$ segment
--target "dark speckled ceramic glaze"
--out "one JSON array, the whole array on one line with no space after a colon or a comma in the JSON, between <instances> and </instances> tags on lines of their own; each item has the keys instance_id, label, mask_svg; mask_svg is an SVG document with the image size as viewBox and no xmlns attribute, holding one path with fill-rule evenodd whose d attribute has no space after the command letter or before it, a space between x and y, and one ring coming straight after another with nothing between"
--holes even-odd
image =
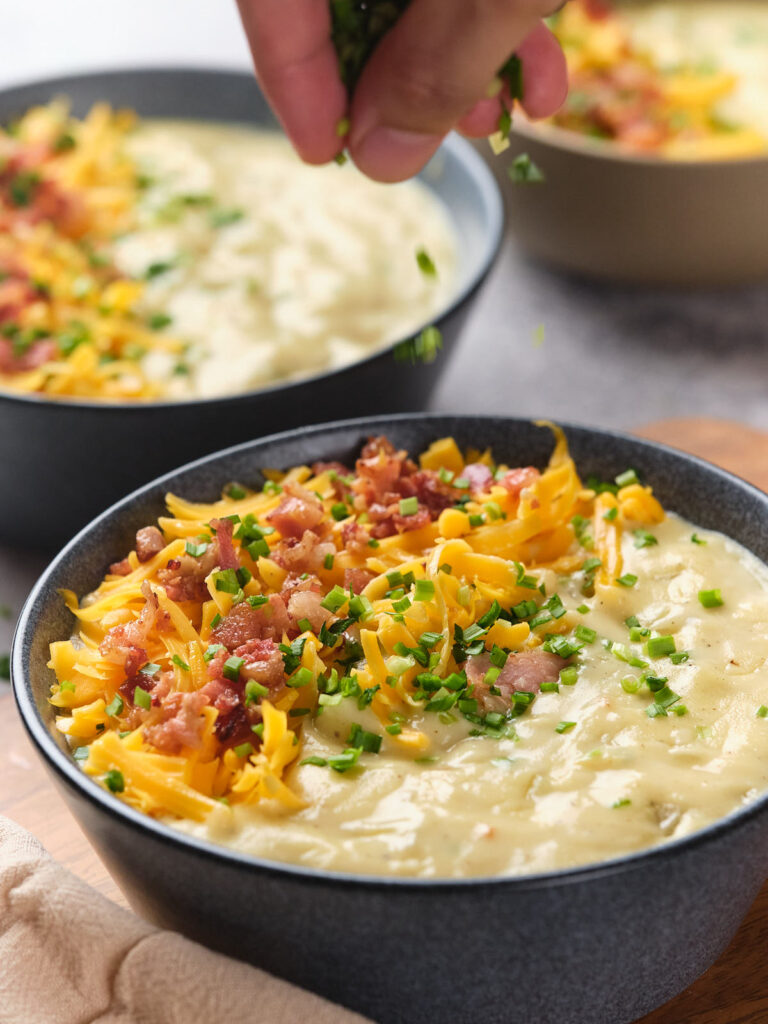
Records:
<instances>
[{"instance_id":1,"label":"dark speckled ceramic glaze","mask_svg":"<svg viewBox=\"0 0 768 1024\"><path fill-rule=\"evenodd\" d=\"M46 667L49 642L70 635L73 621L56 592L62 586L83 594L96 586L107 566L130 547L135 530L158 517L168 488L195 500L214 501L226 480L259 483L259 467L284 467L320 459L351 460L368 434L386 432L396 445L418 452L434 439L451 433L462 446L491 447L499 460L544 466L552 447L551 433L526 421L487 417L393 416L334 424L276 435L201 460L148 485L101 516L62 551L35 588L20 618L12 656L13 687L25 725L79 822L136 910L145 916L367 1014L382 1024L625 1024L652 1010L688 985L709 966L728 943L768 873L768 797L692 836L650 851L591 866L537 876L440 882L333 874L253 859L180 835L124 805L83 774L52 727L54 719L46 698L51 677ZM702 526L724 531L768 561L768 497L749 485L697 459L619 434L573 427L566 431L580 472L609 477L633 465L667 506Z\"/></svg>"},{"instance_id":2,"label":"dark speckled ceramic glaze","mask_svg":"<svg viewBox=\"0 0 768 1024\"><path fill-rule=\"evenodd\" d=\"M458 238L457 288L453 301L433 320L442 330L445 352L430 366L405 367L395 362L391 346L339 371L232 397L172 403L135 404L102 404L0 394L0 492L14 498L0 503L0 539L56 549L106 506L145 481L203 454L272 431L347 416L423 408L447 362L478 288L492 266L503 232L503 212L499 190L484 161L464 139L449 137L420 178L447 206ZM247 73L178 69L107 72L51 80L0 92L0 124L55 96L68 95L78 116L99 100L136 109L142 116L204 119L275 127L275 123L253 77ZM56 515L51 515L51 499L56 501Z\"/></svg>"}]
</instances>

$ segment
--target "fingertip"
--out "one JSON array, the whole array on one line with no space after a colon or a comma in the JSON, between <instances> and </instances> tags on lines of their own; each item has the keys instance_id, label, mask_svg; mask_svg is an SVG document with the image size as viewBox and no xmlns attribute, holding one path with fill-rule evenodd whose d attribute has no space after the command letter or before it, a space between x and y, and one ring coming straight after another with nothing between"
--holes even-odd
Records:
<instances>
[{"instance_id":1,"label":"fingertip","mask_svg":"<svg viewBox=\"0 0 768 1024\"><path fill-rule=\"evenodd\" d=\"M568 90L568 72L564 54L556 38L542 22L525 38L516 51L522 62L523 94L522 106L528 116L535 119L548 117L555 113L565 100Z\"/></svg>"},{"instance_id":2,"label":"fingertip","mask_svg":"<svg viewBox=\"0 0 768 1024\"><path fill-rule=\"evenodd\" d=\"M458 123L457 128L464 135L471 138L479 138L488 136L497 130L501 109L498 98L490 99L486 98L478 101L475 105Z\"/></svg>"},{"instance_id":3,"label":"fingertip","mask_svg":"<svg viewBox=\"0 0 768 1024\"><path fill-rule=\"evenodd\" d=\"M384 183L395 183L411 178L419 172L434 154L442 142L442 136L385 127L381 125L376 125L361 135L353 131L350 143L350 154L357 168L373 180Z\"/></svg>"}]
</instances>

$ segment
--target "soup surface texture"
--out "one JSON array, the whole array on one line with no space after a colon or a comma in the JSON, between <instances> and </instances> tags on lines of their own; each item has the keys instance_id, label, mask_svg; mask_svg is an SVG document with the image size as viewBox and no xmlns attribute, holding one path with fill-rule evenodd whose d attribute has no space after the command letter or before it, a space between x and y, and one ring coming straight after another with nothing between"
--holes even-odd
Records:
<instances>
[{"instance_id":1,"label":"soup surface texture","mask_svg":"<svg viewBox=\"0 0 768 1024\"><path fill-rule=\"evenodd\" d=\"M280 134L233 124L141 120L99 105L82 121L70 117L64 105L30 111L10 132L0 132L0 290L0 387L55 396L119 400L185 399L243 392L341 367L415 334L448 304L456 289L456 241L447 211L429 188L417 180L389 187L369 181L351 165L305 166Z\"/></svg>"},{"instance_id":2,"label":"soup surface texture","mask_svg":"<svg viewBox=\"0 0 768 1024\"><path fill-rule=\"evenodd\" d=\"M53 702L82 767L120 798L185 832L267 859L336 871L442 878L525 874L602 861L688 835L757 798L768 787L768 569L735 542L665 512L631 468L612 482L580 481L561 436L546 470L496 465L490 452L461 453L451 439L439 439L415 463L381 438L371 439L352 468L329 462L276 475L260 491L229 484L221 500L200 506L169 495L169 516L138 534L136 551L114 566L97 591L82 601L65 596L79 620L79 636L52 644Z\"/></svg>"},{"instance_id":3,"label":"soup surface texture","mask_svg":"<svg viewBox=\"0 0 768 1024\"><path fill-rule=\"evenodd\" d=\"M571 82L570 94L553 123L593 137L610 139L629 149L681 159L735 158L763 154L768 146L768 62L768 8L758 0L645 0L641 2L611 4L600 0L577 0L553 18L553 27L567 53Z\"/></svg>"}]
</instances>

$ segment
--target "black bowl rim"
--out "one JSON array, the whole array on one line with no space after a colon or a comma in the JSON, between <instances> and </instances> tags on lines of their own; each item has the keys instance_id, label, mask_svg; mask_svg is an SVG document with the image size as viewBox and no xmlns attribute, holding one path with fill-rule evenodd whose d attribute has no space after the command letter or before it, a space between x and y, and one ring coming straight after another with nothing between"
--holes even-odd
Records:
<instances>
[{"instance_id":1,"label":"black bowl rim","mask_svg":"<svg viewBox=\"0 0 768 1024\"><path fill-rule=\"evenodd\" d=\"M393 354L398 345L416 336L424 328L449 316L464 305L480 286L491 270L499 254L505 231L505 210L501 191L487 163L468 140L452 132L443 141L435 156L446 153L467 170L487 214L489 229L485 236L485 249L465 282L431 318L419 324L410 334L397 338L360 359L328 371L275 383L266 387L216 396L175 400L124 402L95 399L77 399L52 397L37 393L18 393L0 390L0 401L26 404L43 404L47 407L88 411L115 411L121 414L139 414L143 411L193 407L215 403L229 404L256 398L262 394L289 393L293 387L318 383L367 365L387 353ZM104 81L126 75L141 77L154 74L183 75L195 74L212 79L227 76L258 84L251 73L235 68L189 65L148 65L110 68L16 83L0 90L0 100L27 89L44 88L64 91L75 82L84 82L91 79ZM450 224L454 225L452 211L443 203ZM195 120L181 116L178 120Z\"/></svg>"},{"instance_id":2,"label":"black bowl rim","mask_svg":"<svg viewBox=\"0 0 768 1024\"><path fill-rule=\"evenodd\" d=\"M24 674L24 657L34 633L38 602L47 594L49 577L87 540L91 531L130 507L137 500L182 471L186 472L208 466L230 455L265 445L318 435L347 427L375 433L393 423L463 421L504 421L512 431L519 426L541 425L541 420L518 417L437 413L401 413L332 421L310 427L283 431L226 448L188 463L153 480L111 506L88 524L61 550L35 584L20 614L14 635L11 656L12 687L21 719L34 746L54 775L77 791L78 795L122 825L132 826L170 847L179 845L208 859L227 862L227 866L248 872L259 871L275 876L286 876L299 883L365 887L365 889L451 891L475 887L508 886L520 891L556 887L643 867L645 863L679 857L745 824L768 809L768 792L687 836L618 857L554 871L508 876L474 876L465 878L385 876L313 868L251 855L184 833L134 809L114 797L88 776L58 747L35 705L31 683ZM636 444L653 453L664 454L706 472L726 486L758 500L763 505L768 522L768 494L743 479L699 457L625 432L557 421L568 437L572 431L598 435L603 439Z\"/></svg>"}]
</instances>

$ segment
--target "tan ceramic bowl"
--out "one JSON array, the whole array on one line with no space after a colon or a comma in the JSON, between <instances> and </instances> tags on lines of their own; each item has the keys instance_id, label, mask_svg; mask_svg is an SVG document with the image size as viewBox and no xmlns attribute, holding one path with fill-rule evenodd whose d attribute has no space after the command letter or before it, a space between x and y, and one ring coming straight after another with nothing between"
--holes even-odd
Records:
<instances>
[{"instance_id":1,"label":"tan ceramic bowl","mask_svg":"<svg viewBox=\"0 0 768 1024\"><path fill-rule=\"evenodd\" d=\"M611 142L596 140L549 125L534 125L517 118L509 149L495 158L485 140L479 143L503 188L511 232L528 255L559 269L618 282L652 285L716 287L768 280L768 156L728 160L679 161L625 153ZM512 184L507 173L516 155L527 151L547 178L543 184Z\"/></svg>"}]
</instances>

